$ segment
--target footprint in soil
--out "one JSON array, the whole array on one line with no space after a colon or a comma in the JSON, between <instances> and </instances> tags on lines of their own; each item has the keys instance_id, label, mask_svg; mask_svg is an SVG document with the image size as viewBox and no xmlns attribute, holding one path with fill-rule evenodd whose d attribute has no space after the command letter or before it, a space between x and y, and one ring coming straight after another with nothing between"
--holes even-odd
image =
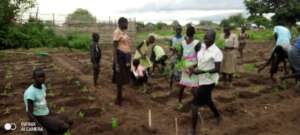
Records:
<instances>
[{"instance_id":1,"label":"footprint in soil","mask_svg":"<svg viewBox=\"0 0 300 135\"><path fill-rule=\"evenodd\" d=\"M237 81L238 82L233 82L233 85L237 87L249 87L251 85L247 82Z\"/></svg>"},{"instance_id":2,"label":"footprint in soil","mask_svg":"<svg viewBox=\"0 0 300 135\"><path fill-rule=\"evenodd\" d=\"M261 85L265 85L269 83L267 80L270 80L260 76L254 76L249 78L248 77L248 81L251 83Z\"/></svg>"},{"instance_id":3,"label":"footprint in soil","mask_svg":"<svg viewBox=\"0 0 300 135\"><path fill-rule=\"evenodd\" d=\"M216 100L221 103L228 103L232 102L236 100L236 98L232 96L231 97L219 96L215 98L217 99Z\"/></svg>"},{"instance_id":4,"label":"footprint in soil","mask_svg":"<svg viewBox=\"0 0 300 135\"><path fill-rule=\"evenodd\" d=\"M241 91L237 93L239 98L245 98L249 99L254 98L260 96L260 93L258 93L247 91Z\"/></svg>"}]
</instances>

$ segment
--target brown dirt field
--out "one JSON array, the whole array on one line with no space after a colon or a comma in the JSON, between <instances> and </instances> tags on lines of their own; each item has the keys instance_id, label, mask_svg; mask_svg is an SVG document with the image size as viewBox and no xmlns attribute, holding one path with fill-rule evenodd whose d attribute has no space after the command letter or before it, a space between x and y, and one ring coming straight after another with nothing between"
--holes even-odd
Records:
<instances>
[{"instance_id":1,"label":"brown dirt field","mask_svg":"<svg viewBox=\"0 0 300 135\"><path fill-rule=\"evenodd\" d=\"M47 99L50 110L69 116L74 122L71 128L71 135L171 135L175 135L175 128L174 119L178 117L179 135L186 135L187 130L190 125L190 112L183 112L177 109L177 99L176 90L173 91L168 88L168 77L156 76L150 80L149 92L145 93L141 92L139 87L129 85L125 87L124 93L125 101L123 107L118 107L113 104L115 96L115 87L111 82L111 62L112 58L110 49L104 49L101 66L100 84L96 88L92 86L92 74L89 55L78 51L71 52L63 49L44 49L49 52L49 57L41 57L31 54L32 50L16 50L17 54L6 51L0 51L0 126L7 122L15 122L19 128L15 131L5 133L8 135L21 135L30 133L20 131L21 122L27 121L23 100L23 94L25 89L32 83L31 76L32 69L36 67L45 67L47 74L46 84L48 88L47 93ZM300 135L300 94L295 86L295 82L291 80L274 84L268 79L268 69L264 70L261 74L245 71L242 64L254 64L257 66L263 63L270 53L272 47L270 43L267 42L263 43L252 43L247 46L245 52L245 59L238 66L240 72L236 75L233 88L228 88L220 84L215 90L213 94L218 108L223 116L223 120L220 126L213 125L212 113L206 108L200 110L203 117L204 124L199 125L200 134L205 135ZM152 112L153 124L153 129L148 129L148 111L150 108ZM111 126L112 118L117 118L119 127L113 130ZM189 90L186 90L184 102L187 103L192 97ZM3 133L0 128L0 134L5 134ZM279 73L278 76L282 75L284 73ZM85 114L81 117L79 114Z\"/></svg>"}]
</instances>

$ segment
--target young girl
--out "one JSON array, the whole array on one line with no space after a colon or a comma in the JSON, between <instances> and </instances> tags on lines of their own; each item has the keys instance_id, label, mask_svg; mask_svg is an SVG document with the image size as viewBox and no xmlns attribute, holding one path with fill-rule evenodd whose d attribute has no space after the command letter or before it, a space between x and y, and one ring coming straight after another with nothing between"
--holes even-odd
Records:
<instances>
[{"instance_id":1,"label":"young girl","mask_svg":"<svg viewBox=\"0 0 300 135\"><path fill-rule=\"evenodd\" d=\"M114 53L113 70L113 81L117 86L117 95L116 99L115 104L121 106L123 98L122 97L122 91L123 85L129 84L130 80L130 75L131 55L131 41L126 31L128 27L128 21L126 18L122 17L118 20L118 28L114 31L113 36Z\"/></svg>"},{"instance_id":2,"label":"young girl","mask_svg":"<svg viewBox=\"0 0 300 135\"><path fill-rule=\"evenodd\" d=\"M183 102L182 101L183 94L186 87L191 88L199 87L198 86L198 79L197 75L191 75L190 72L190 68L193 68L196 64L197 66L197 57L195 48L197 48L197 46L201 46L200 42L199 41L194 39L195 29L193 26L189 26L186 31L186 34L187 36L185 40L183 40L182 45L183 50L182 51L182 58L185 62L186 64L185 68L182 72L181 74L181 78L179 84L180 88L179 97L179 103Z\"/></svg>"},{"instance_id":3,"label":"young girl","mask_svg":"<svg viewBox=\"0 0 300 135\"><path fill-rule=\"evenodd\" d=\"M233 33L231 33L231 29L227 27L225 28L224 29L224 37L223 37L225 41L225 48L223 52L224 54L224 60L223 60L221 68L225 84L226 85L228 81L229 83L230 88L232 85L233 77L236 71L237 57L237 50L239 45L237 35Z\"/></svg>"}]
</instances>

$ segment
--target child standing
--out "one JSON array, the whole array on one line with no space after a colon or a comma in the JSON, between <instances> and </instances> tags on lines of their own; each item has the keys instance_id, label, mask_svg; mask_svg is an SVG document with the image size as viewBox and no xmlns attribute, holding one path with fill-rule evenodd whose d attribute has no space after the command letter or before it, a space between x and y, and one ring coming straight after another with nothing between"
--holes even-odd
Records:
<instances>
[{"instance_id":1,"label":"child standing","mask_svg":"<svg viewBox=\"0 0 300 135\"><path fill-rule=\"evenodd\" d=\"M246 32L246 28L244 27L242 27L241 30L241 32L239 36L239 51L241 59L243 60L244 53L243 52L244 49L247 43L247 40L248 36Z\"/></svg>"},{"instance_id":2,"label":"child standing","mask_svg":"<svg viewBox=\"0 0 300 135\"><path fill-rule=\"evenodd\" d=\"M98 85L97 84L98 77L100 72L100 66L101 54L101 50L99 46L99 41L100 37L99 34L95 33L93 33L92 36L92 43L90 47L90 52L91 60L93 67L93 72L94 82L94 86Z\"/></svg>"},{"instance_id":3,"label":"child standing","mask_svg":"<svg viewBox=\"0 0 300 135\"><path fill-rule=\"evenodd\" d=\"M182 42L184 39L184 37L182 35L182 27L179 25L177 25L175 29L176 35L170 40L171 62L171 67L170 84L170 88L172 89L174 81L175 82L179 82L180 80L180 78L181 72L175 68L176 63L180 60L181 56Z\"/></svg>"}]
</instances>

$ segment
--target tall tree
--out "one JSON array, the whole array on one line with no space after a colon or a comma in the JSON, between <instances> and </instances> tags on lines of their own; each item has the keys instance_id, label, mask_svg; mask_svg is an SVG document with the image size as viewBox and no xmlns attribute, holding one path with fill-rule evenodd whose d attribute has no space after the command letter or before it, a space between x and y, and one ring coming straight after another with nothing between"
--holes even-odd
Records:
<instances>
[{"instance_id":1,"label":"tall tree","mask_svg":"<svg viewBox=\"0 0 300 135\"><path fill-rule=\"evenodd\" d=\"M67 16L65 24L66 23L68 25L77 25L86 24L84 25L89 24L94 24L96 23L96 19L89 11L85 9L80 8L78 9L72 13Z\"/></svg>"},{"instance_id":2,"label":"tall tree","mask_svg":"<svg viewBox=\"0 0 300 135\"><path fill-rule=\"evenodd\" d=\"M245 24L246 20L243 16L242 14L235 14L237 15L233 15L231 16L227 19L222 20L220 25L224 27L225 26L235 27L239 27Z\"/></svg>"},{"instance_id":3,"label":"tall tree","mask_svg":"<svg viewBox=\"0 0 300 135\"><path fill-rule=\"evenodd\" d=\"M297 21L300 21L300 5L299 7L300 0L245 0L244 2L251 16L261 16L266 13L274 13L276 14L272 17L272 21L276 23L277 22L281 22L285 23L289 25L295 25Z\"/></svg>"},{"instance_id":4,"label":"tall tree","mask_svg":"<svg viewBox=\"0 0 300 135\"><path fill-rule=\"evenodd\" d=\"M34 0L0 0L0 28L2 28L9 24L10 24L15 21L19 14L22 13L31 8L34 7L36 1Z\"/></svg>"}]
</instances>

